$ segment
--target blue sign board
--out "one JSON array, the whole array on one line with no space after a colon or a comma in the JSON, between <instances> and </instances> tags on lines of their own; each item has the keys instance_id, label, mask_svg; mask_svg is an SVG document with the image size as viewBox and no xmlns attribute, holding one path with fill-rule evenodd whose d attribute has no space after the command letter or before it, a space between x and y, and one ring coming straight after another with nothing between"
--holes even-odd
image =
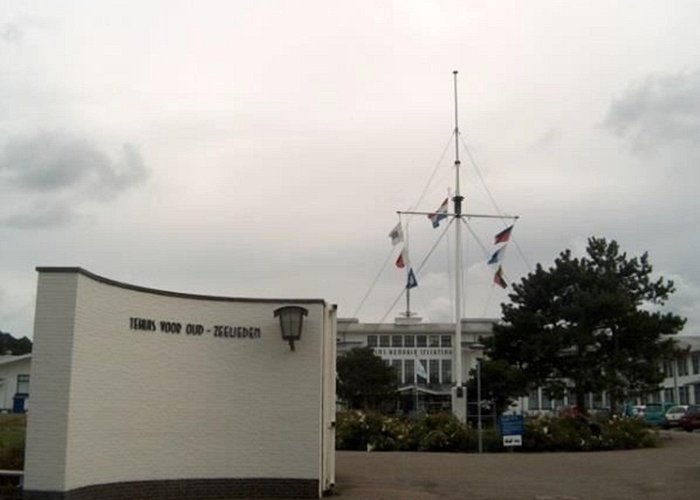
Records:
<instances>
[{"instance_id":1,"label":"blue sign board","mask_svg":"<svg viewBox=\"0 0 700 500\"><path fill-rule=\"evenodd\" d=\"M501 432L501 436L518 435L524 435L524 417L521 415L503 415L500 420Z\"/></svg>"}]
</instances>

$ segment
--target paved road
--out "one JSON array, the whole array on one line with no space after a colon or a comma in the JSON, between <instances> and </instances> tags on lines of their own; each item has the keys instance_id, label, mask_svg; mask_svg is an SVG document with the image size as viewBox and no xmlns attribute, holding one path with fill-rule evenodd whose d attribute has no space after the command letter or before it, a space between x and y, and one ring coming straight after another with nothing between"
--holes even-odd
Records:
<instances>
[{"instance_id":1,"label":"paved road","mask_svg":"<svg viewBox=\"0 0 700 500\"><path fill-rule=\"evenodd\" d=\"M700 500L700 433L687 433L680 431L662 432L661 447L652 449L606 452L576 453L542 453L532 454L516 453L494 454L394 453L336 452L336 486L339 500L410 500L437 499L507 500L511 499L552 500L675 499Z\"/></svg>"}]
</instances>

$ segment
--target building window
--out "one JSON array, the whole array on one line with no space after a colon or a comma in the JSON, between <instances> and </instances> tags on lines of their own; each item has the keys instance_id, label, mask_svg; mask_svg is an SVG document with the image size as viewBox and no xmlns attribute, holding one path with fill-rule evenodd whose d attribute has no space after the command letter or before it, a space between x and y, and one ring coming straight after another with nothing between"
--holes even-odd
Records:
<instances>
[{"instance_id":1,"label":"building window","mask_svg":"<svg viewBox=\"0 0 700 500\"><path fill-rule=\"evenodd\" d=\"M542 409L546 409L548 410L552 408L551 399L549 394L544 390L542 390L541 398L542 404L541 402L541 407Z\"/></svg>"},{"instance_id":2,"label":"building window","mask_svg":"<svg viewBox=\"0 0 700 500\"><path fill-rule=\"evenodd\" d=\"M430 335L429 340L429 347L439 347L440 345L440 337L437 335Z\"/></svg>"},{"instance_id":3,"label":"building window","mask_svg":"<svg viewBox=\"0 0 700 500\"><path fill-rule=\"evenodd\" d=\"M419 347L426 347L427 345L427 339L426 335L418 335L416 338L416 346Z\"/></svg>"},{"instance_id":4,"label":"building window","mask_svg":"<svg viewBox=\"0 0 700 500\"><path fill-rule=\"evenodd\" d=\"M700 404L700 384L694 384L693 389L694 387L694 404Z\"/></svg>"},{"instance_id":5,"label":"building window","mask_svg":"<svg viewBox=\"0 0 700 500\"><path fill-rule=\"evenodd\" d=\"M29 394L30 375L26 374L18 374L17 377L17 394Z\"/></svg>"},{"instance_id":6,"label":"building window","mask_svg":"<svg viewBox=\"0 0 700 500\"><path fill-rule=\"evenodd\" d=\"M431 384L439 384L439 379L440 375L439 368L439 359L430 359L429 362L429 379Z\"/></svg>"},{"instance_id":7,"label":"building window","mask_svg":"<svg viewBox=\"0 0 700 500\"><path fill-rule=\"evenodd\" d=\"M658 391L656 392L652 392L649 396L649 401L652 403L660 403L661 401L660 393Z\"/></svg>"},{"instance_id":8,"label":"building window","mask_svg":"<svg viewBox=\"0 0 700 500\"><path fill-rule=\"evenodd\" d=\"M392 348L393 347L402 347L403 345L403 337L400 335L393 335L391 339Z\"/></svg>"},{"instance_id":9,"label":"building window","mask_svg":"<svg viewBox=\"0 0 700 500\"><path fill-rule=\"evenodd\" d=\"M381 335L379 338L379 343L380 347L390 347L390 337L387 335Z\"/></svg>"},{"instance_id":10,"label":"building window","mask_svg":"<svg viewBox=\"0 0 700 500\"><path fill-rule=\"evenodd\" d=\"M441 347L451 347L452 341L451 343L451 338L453 338L449 335L442 335L441 338Z\"/></svg>"},{"instance_id":11,"label":"building window","mask_svg":"<svg viewBox=\"0 0 700 500\"><path fill-rule=\"evenodd\" d=\"M450 384L452 381L452 375L451 370L452 368L450 359L442 359L441 362L441 384Z\"/></svg>"},{"instance_id":12,"label":"building window","mask_svg":"<svg viewBox=\"0 0 700 500\"><path fill-rule=\"evenodd\" d=\"M687 386L682 386L684 387L679 387L679 404L683 404L685 405L689 404L689 387Z\"/></svg>"},{"instance_id":13,"label":"building window","mask_svg":"<svg viewBox=\"0 0 700 500\"><path fill-rule=\"evenodd\" d=\"M404 362L404 371L405 383L410 384L415 384L415 364L413 359L405 359Z\"/></svg>"},{"instance_id":14,"label":"building window","mask_svg":"<svg viewBox=\"0 0 700 500\"><path fill-rule=\"evenodd\" d=\"M392 359L391 365L394 370L395 370L398 382L403 383L402 365L402 361L397 359L393 360Z\"/></svg>"},{"instance_id":15,"label":"building window","mask_svg":"<svg viewBox=\"0 0 700 500\"><path fill-rule=\"evenodd\" d=\"M683 359L678 359L677 362L678 376L684 376L688 375L688 369L687 365L686 358L681 358Z\"/></svg>"},{"instance_id":16,"label":"building window","mask_svg":"<svg viewBox=\"0 0 700 500\"><path fill-rule=\"evenodd\" d=\"M663 364L663 370L665 377L669 378L674 376L673 375L672 365L670 361L664 361Z\"/></svg>"},{"instance_id":17,"label":"building window","mask_svg":"<svg viewBox=\"0 0 700 500\"><path fill-rule=\"evenodd\" d=\"M530 392L528 396L528 408L531 410L536 410L540 408L539 401L539 391L537 389L530 391Z\"/></svg>"},{"instance_id":18,"label":"building window","mask_svg":"<svg viewBox=\"0 0 700 500\"><path fill-rule=\"evenodd\" d=\"M664 390L664 402L668 402L675 403L674 389L672 388L667 388L665 389Z\"/></svg>"},{"instance_id":19,"label":"building window","mask_svg":"<svg viewBox=\"0 0 700 500\"><path fill-rule=\"evenodd\" d=\"M415 337L412 335L406 335L408 336L404 336L404 346L407 347L414 347L415 345Z\"/></svg>"},{"instance_id":20,"label":"building window","mask_svg":"<svg viewBox=\"0 0 700 500\"><path fill-rule=\"evenodd\" d=\"M377 342L377 336L375 335L369 335L367 338L367 346L372 347L377 347L378 343Z\"/></svg>"},{"instance_id":21,"label":"building window","mask_svg":"<svg viewBox=\"0 0 700 500\"><path fill-rule=\"evenodd\" d=\"M693 375L694 374L700 374L700 351L696 352L693 352L691 356L692 362Z\"/></svg>"}]
</instances>

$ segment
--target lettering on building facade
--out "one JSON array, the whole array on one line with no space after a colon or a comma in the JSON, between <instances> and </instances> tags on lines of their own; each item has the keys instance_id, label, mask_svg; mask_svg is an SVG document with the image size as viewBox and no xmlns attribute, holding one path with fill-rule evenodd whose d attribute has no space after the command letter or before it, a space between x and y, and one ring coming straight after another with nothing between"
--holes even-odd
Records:
<instances>
[{"instance_id":1,"label":"lettering on building facade","mask_svg":"<svg viewBox=\"0 0 700 500\"><path fill-rule=\"evenodd\" d=\"M214 337L237 339L257 339L261 338L261 329L258 327L234 325L213 325L209 327L198 323L183 323L174 321L162 320L156 320L148 318L129 317L129 329L134 330L160 332L175 335L184 334L190 336L200 336L206 334L210 334Z\"/></svg>"}]
</instances>

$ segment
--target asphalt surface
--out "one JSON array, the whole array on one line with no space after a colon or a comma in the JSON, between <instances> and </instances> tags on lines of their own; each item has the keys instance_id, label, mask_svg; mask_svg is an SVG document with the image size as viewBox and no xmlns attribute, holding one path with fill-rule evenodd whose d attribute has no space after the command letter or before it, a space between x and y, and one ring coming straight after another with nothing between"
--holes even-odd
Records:
<instances>
[{"instance_id":1,"label":"asphalt surface","mask_svg":"<svg viewBox=\"0 0 700 500\"><path fill-rule=\"evenodd\" d=\"M510 499L555 500L671 499L700 500L700 432L661 431L661 442L658 448L607 452L466 454L401 452L336 452L336 493L338 500L408 500L437 499L506 500Z\"/></svg>"}]
</instances>

